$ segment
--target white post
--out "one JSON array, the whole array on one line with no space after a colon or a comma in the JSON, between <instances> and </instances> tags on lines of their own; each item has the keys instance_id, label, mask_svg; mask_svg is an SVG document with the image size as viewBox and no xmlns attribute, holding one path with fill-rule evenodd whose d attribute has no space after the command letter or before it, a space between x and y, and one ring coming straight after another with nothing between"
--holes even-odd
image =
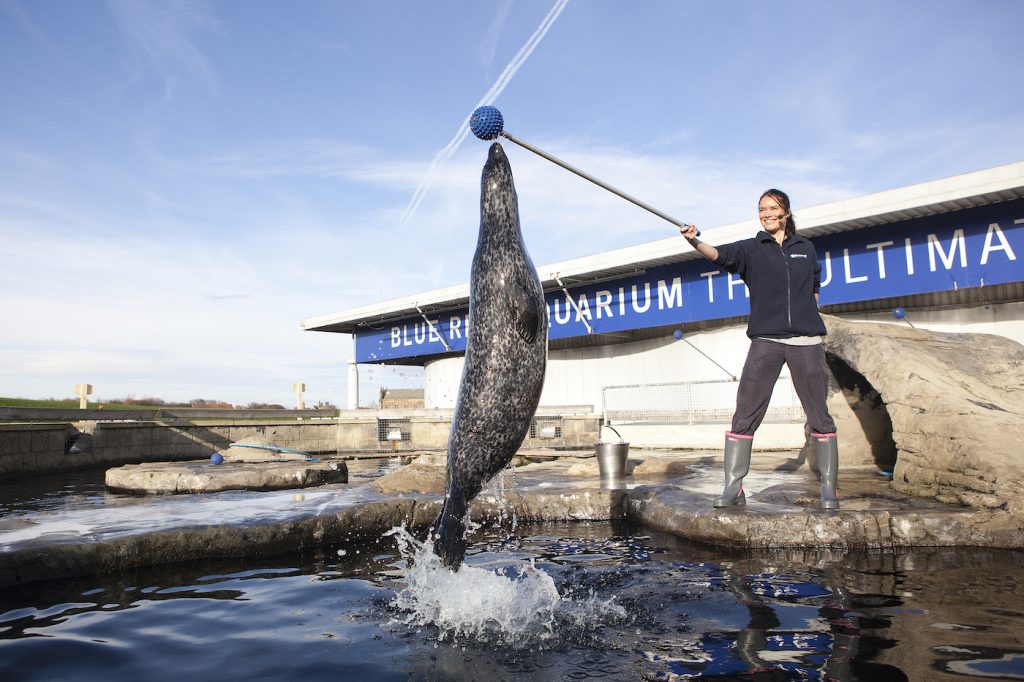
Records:
<instances>
[{"instance_id":1,"label":"white post","mask_svg":"<svg viewBox=\"0 0 1024 682\"><path fill-rule=\"evenodd\" d=\"M93 386L90 384L77 384L75 387L75 392L80 400L80 409L87 409L87 396L93 393Z\"/></svg>"},{"instance_id":2,"label":"white post","mask_svg":"<svg viewBox=\"0 0 1024 682\"><path fill-rule=\"evenodd\" d=\"M359 408L359 382L358 365L354 359L349 361L348 366L348 409L355 410Z\"/></svg>"},{"instance_id":3,"label":"white post","mask_svg":"<svg viewBox=\"0 0 1024 682\"><path fill-rule=\"evenodd\" d=\"M305 409L303 395L306 389L306 385L303 383L293 383L293 390L296 395L296 409L301 410Z\"/></svg>"}]
</instances>

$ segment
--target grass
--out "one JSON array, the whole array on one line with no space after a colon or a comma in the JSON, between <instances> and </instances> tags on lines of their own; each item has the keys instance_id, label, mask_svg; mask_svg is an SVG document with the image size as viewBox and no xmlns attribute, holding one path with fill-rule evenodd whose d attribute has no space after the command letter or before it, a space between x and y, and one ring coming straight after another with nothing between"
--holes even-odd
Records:
<instances>
[{"instance_id":1,"label":"grass","mask_svg":"<svg viewBox=\"0 0 1024 682\"><path fill-rule=\"evenodd\" d=\"M79 402L78 398L62 399L29 399L0 397L0 407L18 407L79 409ZM121 403L88 401L87 405L89 409L96 409L102 404L105 409L122 409L127 410L138 409L142 410L149 409L156 409L157 406L131 405Z\"/></svg>"}]
</instances>

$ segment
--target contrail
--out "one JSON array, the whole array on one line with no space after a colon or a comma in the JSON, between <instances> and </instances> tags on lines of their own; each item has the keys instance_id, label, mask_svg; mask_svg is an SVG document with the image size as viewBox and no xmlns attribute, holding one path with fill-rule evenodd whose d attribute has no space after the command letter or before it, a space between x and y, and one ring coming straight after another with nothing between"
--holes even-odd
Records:
<instances>
[{"instance_id":1,"label":"contrail","mask_svg":"<svg viewBox=\"0 0 1024 682\"><path fill-rule=\"evenodd\" d=\"M473 109L493 103L546 34L570 0L556 0L555 4L538 27L509 63L493 85ZM438 175L442 165L452 156L469 133L470 113L463 121L452 140L441 150L437 153L431 163L426 176L420 184L400 220L401 226L405 226L414 214Z\"/></svg>"}]
</instances>

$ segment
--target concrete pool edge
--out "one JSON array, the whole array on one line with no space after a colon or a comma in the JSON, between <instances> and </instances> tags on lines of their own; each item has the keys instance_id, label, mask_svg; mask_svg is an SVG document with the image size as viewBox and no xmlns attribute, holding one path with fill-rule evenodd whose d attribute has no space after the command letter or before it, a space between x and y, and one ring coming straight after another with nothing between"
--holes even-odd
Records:
<instances>
[{"instance_id":1,"label":"concrete pool edge","mask_svg":"<svg viewBox=\"0 0 1024 682\"><path fill-rule=\"evenodd\" d=\"M489 493L478 497L471 512L476 523L503 524L528 522L625 520L692 541L747 550L803 548L854 550L887 550L917 547L979 547L1009 549L1024 549L1024 530L1019 520L1004 510L894 508L821 512L816 509L754 500L744 509L712 510L703 494L678 486L674 481L619 490L582 487L508 491L500 498ZM236 523L155 530L107 540L33 544L0 553L0 589L51 579L64 579L129 570L140 567L210 559L276 556L312 548L345 549L362 547L396 526L421 529L433 520L440 509L440 495L395 497L358 503L328 514L302 514L289 519L260 523Z\"/></svg>"}]
</instances>

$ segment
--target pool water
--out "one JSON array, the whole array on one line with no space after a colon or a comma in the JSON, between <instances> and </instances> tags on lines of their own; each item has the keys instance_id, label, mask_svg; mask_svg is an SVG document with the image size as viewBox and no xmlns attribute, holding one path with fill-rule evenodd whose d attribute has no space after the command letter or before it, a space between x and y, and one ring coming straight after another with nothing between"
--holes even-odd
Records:
<instances>
[{"instance_id":1,"label":"pool water","mask_svg":"<svg viewBox=\"0 0 1024 682\"><path fill-rule=\"evenodd\" d=\"M232 561L159 567L124 574L36 584L0 591L0 680L559 680L596 679L907 680L1024 679L1024 552L964 549L852 554L826 551L739 553L689 544L671 536L615 523L521 525L512 537L507 530L481 530L466 557L469 569L518 578L535 569L557 589L557 606L508 638L499 629L468 635L428 621L409 610L408 595L413 568L390 536L359 549L324 546L314 553L284 556L272 561Z\"/></svg>"},{"instance_id":2,"label":"pool water","mask_svg":"<svg viewBox=\"0 0 1024 682\"><path fill-rule=\"evenodd\" d=\"M104 482L105 469L88 469L76 471L60 471L35 475L31 477L6 479L0 480L0 518L21 513L31 513L54 512L77 508L86 508L103 506L110 497L126 497L106 493Z\"/></svg>"}]
</instances>

